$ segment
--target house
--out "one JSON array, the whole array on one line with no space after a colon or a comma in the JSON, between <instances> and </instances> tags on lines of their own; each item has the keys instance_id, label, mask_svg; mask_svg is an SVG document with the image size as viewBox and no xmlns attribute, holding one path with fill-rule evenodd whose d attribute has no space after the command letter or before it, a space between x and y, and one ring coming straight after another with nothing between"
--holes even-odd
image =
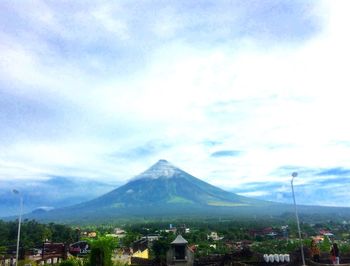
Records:
<instances>
[{"instance_id":1,"label":"house","mask_svg":"<svg viewBox=\"0 0 350 266\"><path fill-rule=\"evenodd\" d=\"M115 228L114 230L114 234L112 234L117 236L115 237L121 238L125 237L126 234L125 230L124 230L120 228Z\"/></svg>"},{"instance_id":2,"label":"house","mask_svg":"<svg viewBox=\"0 0 350 266\"><path fill-rule=\"evenodd\" d=\"M88 236L86 237L93 238L97 237L97 233L93 231L94 232L90 232L86 235Z\"/></svg>"},{"instance_id":3,"label":"house","mask_svg":"<svg viewBox=\"0 0 350 266\"><path fill-rule=\"evenodd\" d=\"M192 266L194 263L194 254L192 250L193 249L190 249L188 245L188 241L184 239L181 235L178 235L175 240L171 242L171 246L167 253L167 265L170 266Z\"/></svg>"},{"instance_id":4,"label":"house","mask_svg":"<svg viewBox=\"0 0 350 266\"><path fill-rule=\"evenodd\" d=\"M329 232L330 233L325 233L322 235L329 237L330 238L334 237L334 234Z\"/></svg>"},{"instance_id":5,"label":"house","mask_svg":"<svg viewBox=\"0 0 350 266\"><path fill-rule=\"evenodd\" d=\"M175 227L171 227L173 228L165 229L166 234L167 233L170 233L171 232L175 234L176 234L177 230L177 228Z\"/></svg>"},{"instance_id":6,"label":"house","mask_svg":"<svg viewBox=\"0 0 350 266\"><path fill-rule=\"evenodd\" d=\"M321 242L324 240L324 236L318 235L317 236L311 237L316 243L320 243Z\"/></svg>"},{"instance_id":7,"label":"house","mask_svg":"<svg viewBox=\"0 0 350 266\"><path fill-rule=\"evenodd\" d=\"M81 232L81 234L83 237L94 238L98 235L97 234L95 231L85 231Z\"/></svg>"},{"instance_id":8,"label":"house","mask_svg":"<svg viewBox=\"0 0 350 266\"><path fill-rule=\"evenodd\" d=\"M328 236L333 235L330 231L325 229L322 229L319 231L320 235L324 235Z\"/></svg>"},{"instance_id":9,"label":"house","mask_svg":"<svg viewBox=\"0 0 350 266\"><path fill-rule=\"evenodd\" d=\"M271 236L271 234L274 235L275 233L272 227L265 227L267 228L259 229L255 229L249 230L249 234L253 237L256 237Z\"/></svg>"},{"instance_id":10,"label":"house","mask_svg":"<svg viewBox=\"0 0 350 266\"><path fill-rule=\"evenodd\" d=\"M275 231L273 229L272 227L266 227L262 229L262 233L265 235L267 235Z\"/></svg>"},{"instance_id":11,"label":"house","mask_svg":"<svg viewBox=\"0 0 350 266\"><path fill-rule=\"evenodd\" d=\"M136 241L132 244L132 248L131 251L132 255L130 256L129 265L134 263L131 262L135 261L135 258L142 259L146 260L149 259L149 255L148 240L146 239L141 239Z\"/></svg>"},{"instance_id":12,"label":"house","mask_svg":"<svg viewBox=\"0 0 350 266\"><path fill-rule=\"evenodd\" d=\"M184 224L178 228L177 229L177 233L179 234L183 234L190 233L190 228L186 227L186 225Z\"/></svg>"},{"instance_id":13,"label":"house","mask_svg":"<svg viewBox=\"0 0 350 266\"><path fill-rule=\"evenodd\" d=\"M268 237L273 238L275 238L278 234L276 232L271 232L265 235Z\"/></svg>"},{"instance_id":14,"label":"house","mask_svg":"<svg viewBox=\"0 0 350 266\"><path fill-rule=\"evenodd\" d=\"M148 244L149 244L147 239L140 239L132 243L132 252L133 254L137 252L139 250L143 251L144 250L147 248L148 248Z\"/></svg>"},{"instance_id":15,"label":"house","mask_svg":"<svg viewBox=\"0 0 350 266\"><path fill-rule=\"evenodd\" d=\"M221 240L225 237L219 237L218 233L216 232L211 232L210 235L207 236L208 239L211 239L215 241Z\"/></svg>"},{"instance_id":16,"label":"house","mask_svg":"<svg viewBox=\"0 0 350 266\"><path fill-rule=\"evenodd\" d=\"M134 253L133 253L131 257L135 258L136 257L138 258L149 259L149 250L148 248L144 248L142 251L142 249L138 250Z\"/></svg>"},{"instance_id":17,"label":"house","mask_svg":"<svg viewBox=\"0 0 350 266\"><path fill-rule=\"evenodd\" d=\"M287 225L283 225L285 226L281 226L281 229L283 238L288 238L289 236L289 226Z\"/></svg>"},{"instance_id":18,"label":"house","mask_svg":"<svg viewBox=\"0 0 350 266\"><path fill-rule=\"evenodd\" d=\"M154 241L159 240L160 236L159 234L149 234L147 235L142 237L141 239L145 239L152 243Z\"/></svg>"},{"instance_id":19,"label":"house","mask_svg":"<svg viewBox=\"0 0 350 266\"><path fill-rule=\"evenodd\" d=\"M249 240L241 240L243 241L239 241L228 244L230 245L226 244L226 246L237 251L239 251L243 250L244 247L248 247L252 245L253 242Z\"/></svg>"},{"instance_id":20,"label":"house","mask_svg":"<svg viewBox=\"0 0 350 266\"><path fill-rule=\"evenodd\" d=\"M122 229L117 227L118 228L114 228L114 233L117 234L125 234L125 230Z\"/></svg>"}]
</instances>

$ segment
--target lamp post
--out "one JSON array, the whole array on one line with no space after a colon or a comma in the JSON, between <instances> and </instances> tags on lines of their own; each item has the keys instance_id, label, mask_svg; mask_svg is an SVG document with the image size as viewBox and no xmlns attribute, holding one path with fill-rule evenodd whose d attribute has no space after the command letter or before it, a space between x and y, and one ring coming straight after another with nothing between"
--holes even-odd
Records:
<instances>
[{"instance_id":1,"label":"lamp post","mask_svg":"<svg viewBox=\"0 0 350 266\"><path fill-rule=\"evenodd\" d=\"M301 253L303 266L307 265L305 263L305 262L303 246L301 232L300 228L299 219L297 211L297 207L295 198L293 182L295 177L299 176L297 172L293 172L292 175L291 184L293 199L297 224L298 231L300 244L301 249Z\"/></svg>"},{"instance_id":2,"label":"lamp post","mask_svg":"<svg viewBox=\"0 0 350 266\"><path fill-rule=\"evenodd\" d=\"M16 265L18 265L19 251L20 234L21 226L22 213L23 205L23 198L18 190L14 189L13 188L13 193L17 195L19 195L20 199L20 209L19 213L18 228L17 240L16 253Z\"/></svg>"}]
</instances>

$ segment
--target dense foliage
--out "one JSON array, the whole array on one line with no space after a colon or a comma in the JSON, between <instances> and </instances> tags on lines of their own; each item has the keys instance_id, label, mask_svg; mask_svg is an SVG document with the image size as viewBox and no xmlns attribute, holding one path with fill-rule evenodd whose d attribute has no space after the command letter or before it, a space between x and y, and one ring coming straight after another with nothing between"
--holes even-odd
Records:
<instances>
[{"instance_id":1,"label":"dense foliage","mask_svg":"<svg viewBox=\"0 0 350 266\"><path fill-rule=\"evenodd\" d=\"M97 265L106 266L111 266L113 265L112 258L112 254L114 250L118 247L118 243L116 239L109 237L100 237L100 238L93 240L89 241L89 242L91 246L91 252L89 255L89 261L88 265L93 266Z\"/></svg>"},{"instance_id":2,"label":"dense foliage","mask_svg":"<svg viewBox=\"0 0 350 266\"><path fill-rule=\"evenodd\" d=\"M162 233L160 239L156 241L154 241L152 248L152 255L156 260L157 261L161 262L166 260L166 253L169 249L170 247L170 243L175 239L175 235L172 233Z\"/></svg>"},{"instance_id":3,"label":"dense foliage","mask_svg":"<svg viewBox=\"0 0 350 266\"><path fill-rule=\"evenodd\" d=\"M298 232L294 219L265 219L235 220L219 218L217 219L189 219L165 220L153 221L145 220L141 222L127 221L120 223L86 226L78 228L57 224L42 224L32 220L25 220L22 225L21 236L21 244L27 249L41 246L44 240L56 242L71 243L79 239L88 241L91 248L90 257L83 259L72 259L62 262L62 266L86 266L100 264L107 266L116 265L117 256L113 252L122 252L133 246L133 242L139 239L143 236L155 234L161 237L154 242L150 250L151 260L165 263L166 253L176 236L169 228L176 227L179 233L187 240L189 245L194 251L195 257L199 259L212 254L232 254L248 246L251 251L262 254L267 253L291 253L299 249ZM321 231L333 232L334 236L330 238L326 237L318 244L324 257L328 256L331 244L335 240L338 244L342 257L350 253L350 223L346 221L339 222L329 221L327 222L310 223L302 222L301 229L305 248L310 247L311 236L320 235ZM16 244L18 223L16 221L6 222L0 220L0 252L7 246ZM114 239L104 236L115 232L116 227L125 230L125 238ZM88 232L96 232L98 236L92 239L88 237ZM213 231L219 236L218 240L210 237ZM272 236L266 233L267 228L274 232Z\"/></svg>"},{"instance_id":4,"label":"dense foliage","mask_svg":"<svg viewBox=\"0 0 350 266\"><path fill-rule=\"evenodd\" d=\"M77 240L77 232L69 226L58 224L51 223L49 224L41 224L34 220L24 220L21 225L21 239L20 244L26 249L36 247L41 247L44 241L46 240L54 242L71 243ZM0 247L16 245L18 228L18 221L11 221L7 222L0 220Z\"/></svg>"}]
</instances>

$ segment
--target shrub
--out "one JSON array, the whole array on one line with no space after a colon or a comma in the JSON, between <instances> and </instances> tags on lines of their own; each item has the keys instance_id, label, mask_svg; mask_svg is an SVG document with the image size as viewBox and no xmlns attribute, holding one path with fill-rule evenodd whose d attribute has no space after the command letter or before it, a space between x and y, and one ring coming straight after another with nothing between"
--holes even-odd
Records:
<instances>
[{"instance_id":1,"label":"shrub","mask_svg":"<svg viewBox=\"0 0 350 266\"><path fill-rule=\"evenodd\" d=\"M82 266L86 264L83 260L73 257L70 257L70 258L59 263L59 266Z\"/></svg>"},{"instance_id":2,"label":"shrub","mask_svg":"<svg viewBox=\"0 0 350 266\"><path fill-rule=\"evenodd\" d=\"M34 261L27 259L25 260L21 260L18 262L18 266L30 265L35 266L38 264Z\"/></svg>"},{"instance_id":3,"label":"shrub","mask_svg":"<svg viewBox=\"0 0 350 266\"><path fill-rule=\"evenodd\" d=\"M62 261L59 265L60 266L77 266L77 265L74 261L70 260L64 260L66 261Z\"/></svg>"},{"instance_id":4,"label":"shrub","mask_svg":"<svg viewBox=\"0 0 350 266\"><path fill-rule=\"evenodd\" d=\"M95 240L90 241L91 250L89 258L89 265L92 266L111 266L113 265L112 258L112 254L113 250L117 248L118 244L116 240L114 238L108 237L102 237Z\"/></svg>"}]
</instances>

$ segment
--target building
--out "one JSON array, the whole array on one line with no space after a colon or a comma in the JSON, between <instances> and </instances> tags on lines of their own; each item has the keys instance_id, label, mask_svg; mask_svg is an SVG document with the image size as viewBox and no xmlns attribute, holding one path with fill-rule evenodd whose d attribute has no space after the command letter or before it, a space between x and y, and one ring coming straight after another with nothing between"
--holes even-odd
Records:
<instances>
[{"instance_id":1,"label":"building","mask_svg":"<svg viewBox=\"0 0 350 266\"><path fill-rule=\"evenodd\" d=\"M126 233L125 230L124 230L120 228L115 228L114 231L114 236L115 234L118 238L122 238L125 237Z\"/></svg>"},{"instance_id":2,"label":"building","mask_svg":"<svg viewBox=\"0 0 350 266\"><path fill-rule=\"evenodd\" d=\"M171 232L175 234L176 234L177 230L177 228L175 227L171 227L173 228L163 230L167 233L170 233Z\"/></svg>"},{"instance_id":3,"label":"building","mask_svg":"<svg viewBox=\"0 0 350 266\"><path fill-rule=\"evenodd\" d=\"M93 231L94 232L90 232L86 235L90 238L96 238L97 237L97 233Z\"/></svg>"},{"instance_id":4,"label":"building","mask_svg":"<svg viewBox=\"0 0 350 266\"><path fill-rule=\"evenodd\" d=\"M216 232L211 232L210 235L207 236L208 239L213 239L211 240L217 241L221 240L225 237L219 237L218 233Z\"/></svg>"},{"instance_id":5,"label":"building","mask_svg":"<svg viewBox=\"0 0 350 266\"><path fill-rule=\"evenodd\" d=\"M171 242L171 246L167 253L167 265L172 266L192 266L194 263L194 254L192 250L188 247L188 241L184 239L181 235L178 235L175 240Z\"/></svg>"},{"instance_id":6,"label":"building","mask_svg":"<svg viewBox=\"0 0 350 266\"><path fill-rule=\"evenodd\" d=\"M142 237L141 239L145 239L152 243L154 241L159 240L160 236L159 234L149 234L147 235Z\"/></svg>"},{"instance_id":7,"label":"building","mask_svg":"<svg viewBox=\"0 0 350 266\"><path fill-rule=\"evenodd\" d=\"M148 240L146 239L139 239L132 244L131 254L132 252L132 254L130 258L129 265L131 264L135 264L135 258L137 262L138 261L137 259L147 260L149 259L149 255Z\"/></svg>"},{"instance_id":8,"label":"building","mask_svg":"<svg viewBox=\"0 0 350 266\"><path fill-rule=\"evenodd\" d=\"M135 250L131 257L134 258L150 259L149 258L149 250L147 246L140 246L139 249Z\"/></svg>"}]
</instances>

